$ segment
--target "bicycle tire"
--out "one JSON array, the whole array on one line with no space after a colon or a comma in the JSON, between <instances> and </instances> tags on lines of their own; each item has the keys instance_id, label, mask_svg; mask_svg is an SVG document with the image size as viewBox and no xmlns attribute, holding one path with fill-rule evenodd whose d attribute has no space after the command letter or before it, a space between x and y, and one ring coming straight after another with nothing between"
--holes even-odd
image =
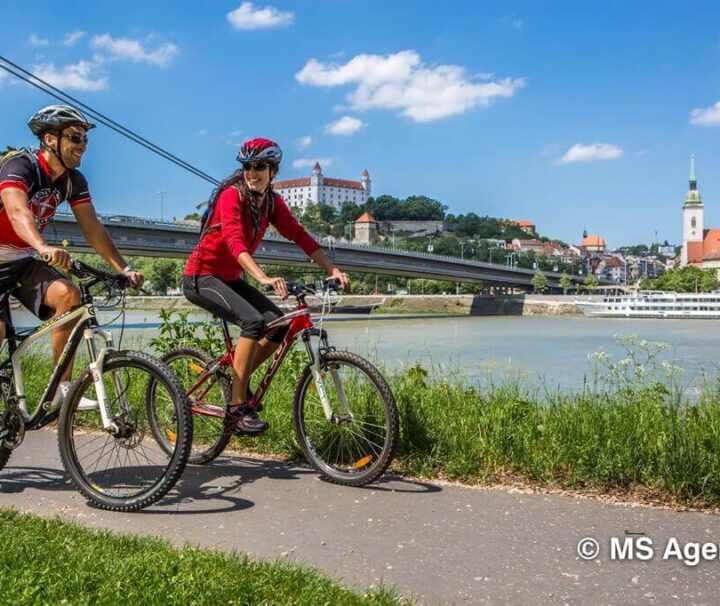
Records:
<instances>
[{"instance_id":1,"label":"bicycle tire","mask_svg":"<svg viewBox=\"0 0 720 606\"><path fill-rule=\"evenodd\" d=\"M185 468L192 441L192 426L189 402L173 373L156 358L142 352L130 351L113 351L105 358L102 369L103 382L110 381L107 386L109 407L115 421L125 423L127 430L125 435L113 435L98 426L99 412L84 412L78 409L78 403L87 389L95 390L92 374L88 367L73 384L60 412L58 427L58 438L61 460L74 485L83 495L100 508L113 511L131 512L140 510L158 501L174 486ZM126 488L127 496L111 494L121 489L110 485L115 479L115 468L109 478L98 473L99 462L93 470L85 470L79 455L81 449L103 439L101 457L109 446L110 453L115 448L115 459L120 465L123 452L126 461L132 464L132 455L139 466L142 457L158 469L158 478L148 486L132 493ZM145 372L168 393L163 395L176 414L173 430L176 434L175 447L170 457L159 447L151 449L152 444L143 444L151 432L146 432L140 416L149 406L146 386L140 381L134 385L135 377ZM129 478L122 472L117 480L119 486L148 481L145 473L133 470ZM133 398L133 410L121 422L117 404L120 398ZM162 459L162 463L156 463L149 455ZM119 384L123 391L116 396ZM75 419L80 423L75 432ZM101 471L107 475L107 468Z\"/></svg>"},{"instance_id":2,"label":"bicycle tire","mask_svg":"<svg viewBox=\"0 0 720 606\"><path fill-rule=\"evenodd\" d=\"M294 400L294 417L296 438L310 464L328 481L345 486L363 486L378 479L387 469L394 457L399 438L399 418L393 394L384 377L371 363L357 355L347 351L330 351L324 354L321 366L325 387L335 414L339 409L338 390L331 373L334 369L340 375L342 369L347 369L355 374L347 373L347 377L340 377L344 393L353 399L350 418L338 423L329 422L324 414L313 376L310 365L306 366L296 385ZM342 443L338 448L333 463L330 449L337 440ZM339 438L330 437L334 431Z\"/></svg>"},{"instance_id":3,"label":"bicycle tire","mask_svg":"<svg viewBox=\"0 0 720 606\"><path fill-rule=\"evenodd\" d=\"M13 450L5 446L0 442L0 470L2 470L7 463ZM4 416L7 409L7 406L3 397L0 395L0 419Z\"/></svg>"},{"instance_id":4,"label":"bicycle tire","mask_svg":"<svg viewBox=\"0 0 720 606\"><path fill-rule=\"evenodd\" d=\"M204 465L214 460L223 452L233 435L232 430L224 425L224 414L226 405L231 402L231 379L219 370L209 381L214 381L208 392L209 404L219 412L223 412L221 416L206 415L194 408L195 398L189 395L193 425L193 442L188 462L194 465ZM179 347L169 350L160 359L171 368L185 392L190 388L204 370L214 359L207 353L193 347Z\"/></svg>"}]
</instances>

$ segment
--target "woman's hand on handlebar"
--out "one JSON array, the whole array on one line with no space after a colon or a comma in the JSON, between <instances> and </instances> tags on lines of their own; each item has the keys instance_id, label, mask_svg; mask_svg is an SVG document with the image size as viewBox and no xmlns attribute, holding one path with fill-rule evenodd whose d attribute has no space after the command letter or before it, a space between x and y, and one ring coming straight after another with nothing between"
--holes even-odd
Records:
<instances>
[{"instance_id":1,"label":"woman's hand on handlebar","mask_svg":"<svg viewBox=\"0 0 720 606\"><path fill-rule=\"evenodd\" d=\"M272 289L276 294L286 300L288 294L287 284L284 278L280 277L267 277L258 281L265 286Z\"/></svg>"},{"instance_id":2,"label":"woman's hand on handlebar","mask_svg":"<svg viewBox=\"0 0 720 606\"><path fill-rule=\"evenodd\" d=\"M60 269L65 272L69 271L72 261L71 256L68 251L63 248L47 246L38 249L39 256L52 267Z\"/></svg>"},{"instance_id":3,"label":"woman's hand on handlebar","mask_svg":"<svg viewBox=\"0 0 720 606\"><path fill-rule=\"evenodd\" d=\"M341 270L335 267L329 276L330 279L335 279L339 281L342 288L344 292L349 292L349 288L350 282L348 274L341 272Z\"/></svg>"}]
</instances>

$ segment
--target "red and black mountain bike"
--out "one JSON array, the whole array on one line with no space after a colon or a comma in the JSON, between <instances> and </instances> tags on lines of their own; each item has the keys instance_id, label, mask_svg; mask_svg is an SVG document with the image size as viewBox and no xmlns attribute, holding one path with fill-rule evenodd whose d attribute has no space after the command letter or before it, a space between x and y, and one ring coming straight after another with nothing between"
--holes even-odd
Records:
<instances>
[{"instance_id":1,"label":"red and black mountain bike","mask_svg":"<svg viewBox=\"0 0 720 606\"><path fill-rule=\"evenodd\" d=\"M366 360L348 351L338 351L330 345L322 323L325 311L330 309L330 295L341 290L337 280L326 280L316 286L288 282L288 292L297 299L297 308L265 327L268 332L282 325L289 324L289 329L249 402L249 406L260 406L279 368L296 341L302 341L309 360L301 374L294 391L294 420L296 439L311 465L328 481L349 486L362 486L379 478L386 470L393 459L399 438L398 415L395 401L389 385L379 370ZM222 326L226 352L216 360L206 353L193 348L181 347L167 352L162 358L175 372L190 399L194 429L190 464L206 464L222 453L234 433L224 422L226 407L231 401L231 388L233 345L227 322L223 321ZM314 325L306 300L307 295L315 295L323 299L323 311L319 328ZM166 438L168 451L175 446ZM157 436L160 440L165 434L158 428ZM168 420L158 419L159 428Z\"/></svg>"}]
</instances>

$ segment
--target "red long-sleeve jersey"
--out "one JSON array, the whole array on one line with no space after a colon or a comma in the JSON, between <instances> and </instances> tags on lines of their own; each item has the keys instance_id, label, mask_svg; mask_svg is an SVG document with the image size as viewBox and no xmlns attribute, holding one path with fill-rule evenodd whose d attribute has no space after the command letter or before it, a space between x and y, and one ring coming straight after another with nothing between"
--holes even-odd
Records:
<instances>
[{"instance_id":1,"label":"red long-sleeve jersey","mask_svg":"<svg viewBox=\"0 0 720 606\"><path fill-rule=\"evenodd\" d=\"M208 221L209 226L220 225L219 229L212 230L203 237L192 252L184 269L184 276L212 275L227 281L238 279L244 271L236 259L243 252L247 252L251 255L257 250L270 222L283 237L295 242L309 257L320 247L319 243L304 229L291 213L282 196L275 193L270 218L264 212L253 238L253 222L250 213L243 210L239 193L236 187L229 187L222 191Z\"/></svg>"}]
</instances>

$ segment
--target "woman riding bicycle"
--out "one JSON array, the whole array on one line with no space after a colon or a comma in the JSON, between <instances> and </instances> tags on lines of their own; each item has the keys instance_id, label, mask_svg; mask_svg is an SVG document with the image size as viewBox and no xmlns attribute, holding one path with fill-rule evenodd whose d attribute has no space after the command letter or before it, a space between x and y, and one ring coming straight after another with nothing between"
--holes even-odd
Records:
<instances>
[{"instance_id":1,"label":"woman riding bicycle","mask_svg":"<svg viewBox=\"0 0 720 606\"><path fill-rule=\"evenodd\" d=\"M261 337L266 325L282 315L282 311L269 299L241 278L244 271L284 299L289 295L283 277L269 277L251 257L260 244L269 224L273 225L281 235L295 243L332 278L338 279L347 291L349 278L337 268L321 249L319 244L297 221L281 196L273 191L272 182L279 170L282 152L277 143L263 138L255 138L244 143L237 157L242 166L215 189L208 204L208 214L199 242L191 254L184 270L184 294L188 300L218 317L237 324L242 332L236 344L233 363L232 402L225 417L236 432L245 435L257 435L268 429L268 423L259 418L256 410L247 405L248 384L252 372L277 349L287 331L287 325Z\"/></svg>"}]
</instances>

